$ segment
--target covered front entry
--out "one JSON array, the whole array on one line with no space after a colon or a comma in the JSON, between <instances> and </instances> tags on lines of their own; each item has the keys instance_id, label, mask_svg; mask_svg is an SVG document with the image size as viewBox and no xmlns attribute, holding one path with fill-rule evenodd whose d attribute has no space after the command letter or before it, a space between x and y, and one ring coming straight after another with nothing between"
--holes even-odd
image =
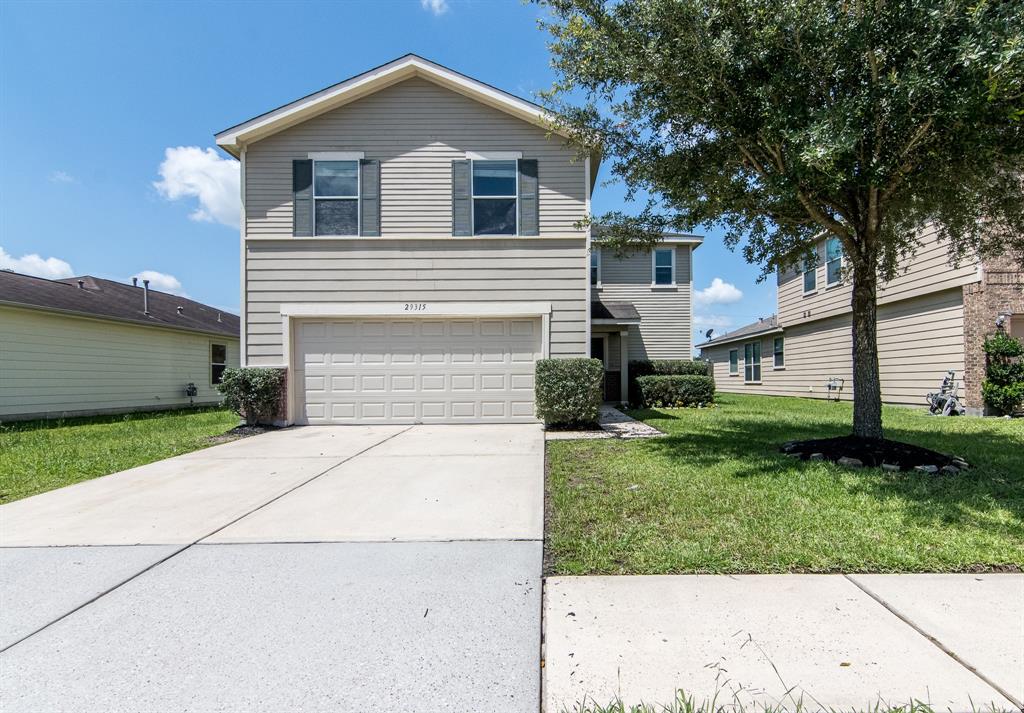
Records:
<instances>
[{"instance_id":1,"label":"covered front entry","mask_svg":"<svg viewBox=\"0 0 1024 713\"><path fill-rule=\"evenodd\" d=\"M362 318L298 319L294 329L294 352L295 423L306 424L381 423L534 422L534 364L542 355L542 320L538 317L495 318Z\"/></svg>"},{"instance_id":2,"label":"covered front entry","mask_svg":"<svg viewBox=\"0 0 1024 713\"><path fill-rule=\"evenodd\" d=\"M590 357L602 360L605 368L604 400L616 404L629 401L628 385L629 375L629 341L631 325L640 325L640 317L633 305L626 303L613 303L591 302L591 330Z\"/></svg>"}]
</instances>

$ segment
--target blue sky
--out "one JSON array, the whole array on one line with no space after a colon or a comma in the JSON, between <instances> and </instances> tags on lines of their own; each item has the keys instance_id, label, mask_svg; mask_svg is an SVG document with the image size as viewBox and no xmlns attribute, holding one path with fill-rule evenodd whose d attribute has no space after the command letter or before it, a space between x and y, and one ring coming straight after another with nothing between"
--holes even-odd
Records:
<instances>
[{"instance_id":1,"label":"blue sky","mask_svg":"<svg viewBox=\"0 0 1024 713\"><path fill-rule=\"evenodd\" d=\"M536 27L542 9L513 0L378 0L367 2L80 3L6 0L0 8L0 266L50 276L88 274L124 280L148 270L156 285L235 312L239 305L238 227L233 221L232 168L214 146L212 133L404 54L413 52L528 99L552 83L545 34ZM705 244L695 254L696 330L714 326L717 333L772 313L775 302L774 281L754 284L759 270L722 246L719 230L707 229ZM594 213L625 207L621 186L599 186L593 198ZM740 290L742 298L721 285L705 293L715 278ZM611 178L604 169L599 182Z\"/></svg>"}]
</instances>

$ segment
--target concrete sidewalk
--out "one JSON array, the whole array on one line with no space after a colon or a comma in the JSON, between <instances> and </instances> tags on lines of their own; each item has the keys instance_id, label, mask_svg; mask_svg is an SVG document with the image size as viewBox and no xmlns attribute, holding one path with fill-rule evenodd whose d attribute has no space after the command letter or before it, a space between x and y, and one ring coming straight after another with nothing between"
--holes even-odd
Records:
<instances>
[{"instance_id":1,"label":"concrete sidewalk","mask_svg":"<svg viewBox=\"0 0 1024 713\"><path fill-rule=\"evenodd\" d=\"M189 454L0 506L0 696L4 713L154 711L469 711L534 712L539 708L543 489L543 435L539 426L316 427L287 429Z\"/></svg>"},{"instance_id":2,"label":"concrete sidewalk","mask_svg":"<svg viewBox=\"0 0 1024 713\"><path fill-rule=\"evenodd\" d=\"M670 703L679 688L699 701L716 697L720 704L735 701L748 705L804 705L804 710L870 708L879 701L895 705L921 699L942 711L1003 710L1018 710L1024 695L1024 575L800 575L561 577L545 580L545 711L571 710L583 700L605 704L619 695L626 703Z\"/></svg>"}]
</instances>

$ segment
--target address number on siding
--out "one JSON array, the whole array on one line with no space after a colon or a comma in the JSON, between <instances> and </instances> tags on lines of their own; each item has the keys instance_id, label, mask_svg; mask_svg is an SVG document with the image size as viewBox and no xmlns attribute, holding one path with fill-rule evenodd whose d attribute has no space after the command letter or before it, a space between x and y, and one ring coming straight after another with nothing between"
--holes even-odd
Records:
<instances>
[{"instance_id":1,"label":"address number on siding","mask_svg":"<svg viewBox=\"0 0 1024 713\"><path fill-rule=\"evenodd\" d=\"M427 303L404 303L404 311L425 311L427 308Z\"/></svg>"}]
</instances>

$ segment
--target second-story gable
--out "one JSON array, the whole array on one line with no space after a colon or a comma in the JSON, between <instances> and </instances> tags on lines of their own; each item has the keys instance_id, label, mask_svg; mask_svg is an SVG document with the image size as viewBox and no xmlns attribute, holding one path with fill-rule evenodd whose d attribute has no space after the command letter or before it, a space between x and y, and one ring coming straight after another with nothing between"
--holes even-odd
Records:
<instances>
[{"instance_id":1,"label":"second-story gable","mask_svg":"<svg viewBox=\"0 0 1024 713\"><path fill-rule=\"evenodd\" d=\"M538 122L526 120L417 74L260 138L231 148L243 156L245 223L246 238L299 236L462 237L501 235L516 237L583 237L586 233L574 225L586 215L592 168L566 140Z\"/></svg>"}]
</instances>

